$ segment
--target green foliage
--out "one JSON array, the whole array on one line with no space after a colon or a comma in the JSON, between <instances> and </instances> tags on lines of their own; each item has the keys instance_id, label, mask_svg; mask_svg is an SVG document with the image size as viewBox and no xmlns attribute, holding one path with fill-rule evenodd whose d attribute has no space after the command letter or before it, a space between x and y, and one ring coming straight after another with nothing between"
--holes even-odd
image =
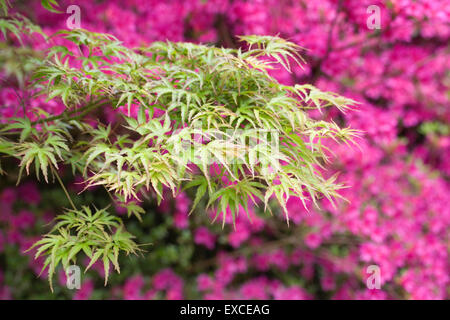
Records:
<instances>
[{"instance_id":1,"label":"green foliage","mask_svg":"<svg viewBox=\"0 0 450 320\"><path fill-rule=\"evenodd\" d=\"M56 0L41 0L41 5L46 9L51 12L58 13L62 13L61 11L56 8L60 6Z\"/></svg>"},{"instance_id":2,"label":"green foliage","mask_svg":"<svg viewBox=\"0 0 450 320\"><path fill-rule=\"evenodd\" d=\"M82 252L90 258L90 262L86 269L87 271L95 262L100 261L103 263L105 274L105 286L108 280L110 264L114 266L115 270L120 273L120 268L118 262L119 251L123 251L127 254L131 253L135 254L140 250L133 240L133 236L129 233L125 231L121 220L117 217L110 215L105 209L93 211L88 207L83 207L82 210L68 210L63 214L56 218L57 223L53 228L51 232L35 243L29 250L37 248L35 258L43 255L47 256L41 272L48 268L48 275L50 286L53 291L52 282L52 278L58 265L61 264L65 269L69 266L71 262L76 263L77 254Z\"/></svg>"},{"instance_id":3,"label":"green foliage","mask_svg":"<svg viewBox=\"0 0 450 320\"><path fill-rule=\"evenodd\" d=\"M21 44L23 44L22 40L24 35L30 35L34 33L38 33L45 38L47 38L45 34L40 27L34 24L27 18L19 14L16 14L11 17L5 18L0 18L0 31L5 39L7 39L10 32L19 40Z\"/></svg>"},{"instance_id":4,"label":"green foliage","mask_svg":"<svg viewBox=\"0 0 450 320\"><path fill-rule=\"evenodd\" d=\"M1 0L0 3L0 9L6 17L7 14L8 16L8 12L11 5L9 1L10 0Z\"/></svg>"},{"instance_id":5,"label":"green foliage","mask_svg":"<svg viewBox=\"0 0 450 320\"><path fill-rule=\"evenodd\" d=\"M62 12L55 8L59 7L59 5L56 0L41 0L41 5L46 9L49 11L57 13L61 13ZM7 16L9 11L10 6L11 8L11 4L10 0L0 0L0 11L2 11L5 16Z\"/></svg>"},{"instance_id":6,"label":"green foliage","mask_svg":"<svg viewBox=\"0 0 450 320\"><path fill-rule=\"evenodd\" d=\"M138 204L144 198L162 200L164 187L170 189L174 195L183 190L195 189L195 198L192 210L207 196L207 207L215 207L224 224L227 213L235 220L240 205L246 210L249 199L256 204L264 203L267 210L271 196L278 201L289 223L286 203L291 196L299 197L304 203L325 197L332 201L340 195L336 191L344 186L335 183L336 176L325 179L319 171L327 161L327 151L322 142L326 138L350 143L358 133L348 128L340 128L336 123L309 118L307 110L334 107L344 112L356 103L352 100L306 85L289 86L281 84L270 75L270 70L279 67L290 71L292 63L304 63L299 53L300 47L279 37L261 36L240 37L247 49L228 49L190 43L156 42L147 47L129 49L113 36L80 30L59 31L55 35L75 44L76 50L70 51L71 46L54 46L42 55L47 57L40 62L30 59L35 69L30 87L48 99L61 100L67 109L60 115L50 116L41 110L35 110L41 118L33 123L27 118L13 119L0 130L0 153L20 159L19 181L23 172L30 173L33 164L38 180L41 171L47 183L50 171L57 178L65 192L69 196L56 171L62 164L72 166L72 174L82 174L87 186L103 186L111 195L112 200L140 219L145 212ZM82 251L91 258L92 263L100 259L104 262L107 281L110 261L119 272L117 258L119 251L135 253L138 249L118 220L102 209L92 213L89 208L77 209L69 197L73 208L58 218L59 222L51 233L35 244L39 249L37 256L46 253L50 279L60 261L65 266ZM117 112L117 124L113 128L99 118L95 126L86 120L95 117L108 105L114 108L126 107L128 115ZM18 19L2 19L0 30L15 33L25 28ZM56 10L56 1L42 1L49 10ZM131 117L131 110L138 107L138 117Z\"/></svg>"},{"instance_id":7,"label":"green foliage","mask_svg":"<svg viewBox=\"0 0 450 320\"><path fill-rule=\"evenodd\" d=\"M11 142L0 137L0 155L3 156L13 156L14 154L14 144ZM2 175L5 173L2 169L1 163L1 159L0 162L0 175Z\"/></svg>"},{"instance_id":8,"label":"green foliage","mask_svg":"<svg viewBox=\"0 0 450 320\"><path fill-rule=\"evenodd\" d=\"M21 160L19 166L20 166L18 184L25 168L28 175L29 174L31 165L34 161L36 176L39 181L39 171L42 171L46 182L48 182L48 168L52 166L58 169L58 160L63 160L70 157L70 151L66 140L71 137L66 127L60 126L56 123L50 125L45 123L42 130L38 131L32 124L28 118L14 118L12 123L2 129L3 132L17 132L19 136L17 143L8 141L4 143L7 148L8 144L11 151L15 151L14 155Z\"/></svg>"},{"instance_id":9,"label":"green foliage","mask_svg":"<svg viewBox=\"0 0 450 320\"><path fill-rule=\"evenodd\" d=\"M425 122L420 126L419 131L421 133L425 135L439 135L446 136L450 134L450 125L442 123L437 121L432 121L434 122Z\"/></svg>"},{"instance_id":10,"label":"green foliage","mask_svg":"<svg viewBox=\"0 0 450 320\"><path fill-rule=\"evenodd\" d=\"M45 89L41 92L51 98L59 97L68 108L107 98L114 107L125 105L129 111L133 104L140 104L139 119L124 116L123 134L110 137L111 128L100 125L96 130L88 130L92 140L83 141L80 150L85 174L93 173L87 180L88 185L103 185L110 191L129 198L140 200L139 192L152 191L161 199L163 186L174 191L184 182L195 181L200 171L206 181L210 198L224 187L220 182L225 177L235 184L234 189L244 185L239 182L248 180L257 184L256 190L267 200L273 193L284 209L288 197L294 195L306 200L305 191L309 193L313 201L322 195L331 199L339 195L334 191L341 187L321 178L317 170L327 158L321 140L327 138L348 141L357 133L352 130L339 128L335 123L315 120L308 117L306 110L334 106L344 111L355 102L309 85L287 86L280 84L267 73L267 69L280 65L290 71L289 58L298 63L301 61L295 45L277 37L241 37L249 46L248 50L218 48L190 43L155 43L148 47L134 51L122 46L114 37L81 30L59 32L62 36L78 45L84 44L90 50L88 55L53 48L49 55L49 60L36 71L35 78ZM246 202L240 198L248 193L241 189L225 197L215 197L220 208L230 208L234 212L237 205ZM262 132L276 133L278 150L273 151L256 135ZM221 173L211 176L210 167L215 162L224 168ZM79 60L86 68L80 69L71 66L68 57ZM153 116L156 109L165 111L162 116ZM198 169L187 168L188 161L194 163ZM103 57L120 59L120 63L111 62ZM201 136L202 143L193 140L194 135ZM251 139L258 142L251 146L247 144ZM283 181L282 186L277 186L276 181ZM193 146L187 151L185 145ZM283 161L290 165L279 165Z\"/></svg>"}]
</instances>

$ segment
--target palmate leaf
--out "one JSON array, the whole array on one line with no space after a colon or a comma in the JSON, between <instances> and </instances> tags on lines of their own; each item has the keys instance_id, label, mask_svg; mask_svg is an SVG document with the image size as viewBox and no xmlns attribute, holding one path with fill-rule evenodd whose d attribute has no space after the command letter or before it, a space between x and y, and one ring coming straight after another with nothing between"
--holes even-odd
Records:
<instances>
[{"instance_id":1,"label":"palmate leaf","mask_svg":"<svg viewBox=\"0 0 450 320\"><path fill-rule=\"evenodd\" d=\"M134 201L130 201L132 202L124 203L119 203L119 205L127 210L127 213L128 217L132 216L132 215L136 216L137 219L142 222L142 218L141 215L146 213L145 209L141 208L143 207Z\"/></svg>"},{"instance_id":2,"label":"palmate leaf","mask_svg":"<svg viewBox=\"0 0 450 320\"><path fill-rule=\"evenodd\" d=\"M18 155L21 159L18 183L20 182L21 177L24 167L26 171L28 175L29 173L30 166L34 161L36 170L36 175L39 181L39 171L42 171L46 182L48 182L48 167L51 162L58 169L58 165L56 159L53 153L53 149L48 146L42 146L36 143L27 143L22 145L21 144L21 149Z\"/></svg>"},{"instance_id":3,"label":"palmate leaf","mask_svg":"<svg viewBox=\"0 0 450 320\"><path fill-rule=\"evenodd\" d=\"M265 56L273 58L287 70L291 71L289 60L290 58L301 67L302 63L306 63L299 53L299 50L303 49L302 47L278 37L268 36L261 36L249 35L247 36L239 36L239 39L246 42L250 47L248 51L243 55L244 57L259 56ZM252 48L257 47L257 50Z\"/></svg>"},{"instance_id":4,"label":"palmate leaf","mask_svg":"<svg viewBox=\"0 0 450 320\"><path fill-rule=\"evenodd\" d=\"M48 182L48 175L49 167L53 166L54 168L58 169L58 160L62 161L70 155L70 150L67 144L67 138L61 134L66 134L63 127L45 126L44 132L40 133L33 127L28 119L16 122L8 125L5 130L10 130L21 129L19 144L15 145L16 157L20 158L18 184L20 181L24 169L29 176L31 164L35 164L36 177L39 181L39 174L42 173L46 182Z\"/></svg>"},{"instance_id":5,"label":"palmate leaf","mask_svg":"<svg viewBox=\"0 0 450 320\"><path fill-rule=\"evenodd\" d=\"M68 210L63 214L56 218L57 223L49 234L45 235L42 239L33 244L27 251L36 249L35 258L42 256L46 257L41 273L48 268L48 276L51 289L53 290L52 279L58 265L61 264L64 268L68 267L70 263L76 263L77 256L82 252L90 258L90 262L86 269L86 271L97 261L100 259L104 266L105 274L105 286L108 282L110 263L114 266L115 270L120 273L120 268L118 262L119 251L128 254L137 254L140 250L133 240L133 236L124 230L122 222L118 217L111 215L104 209L92 211L89 207L84 206L81 210Z\"/></svg>"},{"instance_id":6,"label":"palmate leaf","mask_svg":"<svg viewBox=\"0 0 450 320\"><path fill-rule=\"evenodd\" d=\"M19 142L23 142L26 139L32 134L37 135L37 130L33 127L29 118L13 118L9 120L13 123L11 123L5 126L0 132L5 132L18 131L20 132L19 141Z\"/></svg>"},{"instance_id":7,"label":"palmate leaf","mask_svg":"<svg viewBox=\"0 0 450 320\"><path fill-rule=\"evenodd\" d=\"M248 200L251 199L255 205L256 203L256 199L263 200L264 198L262 194L258 189L265 186L256 181L246 180L242 180L237 183L218 190L211 194L207 207L210 207L218 199L217 212L214 221L222 214L222 228L225 224L227 211L231 212L234 228L237 215L239 211L239 205L246 211L249 220L250 216L248 210Z\"/></svg>"}]
</instances>

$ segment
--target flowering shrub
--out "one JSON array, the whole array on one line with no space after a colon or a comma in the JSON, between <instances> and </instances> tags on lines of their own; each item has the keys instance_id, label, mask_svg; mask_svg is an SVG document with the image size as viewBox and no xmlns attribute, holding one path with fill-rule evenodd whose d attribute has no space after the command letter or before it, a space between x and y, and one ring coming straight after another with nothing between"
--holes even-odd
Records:
<instances>
[{"instance_id":1,"label":"flowering shrub","mask_svg":"<svg viewBox=\"0 0 450 320\"><path fill-rule=\"evenodd\" d=\"M73 292L65 288L65 276L62 268L55 268L59 282L51 293L46 283L36 276L44 266L45 257L34 258L37 248L23 253L49 229L47 224L69 204L63 191L49 179L49 184L24 177L16 188L17 163L1 160L5 173L1 179L0 248L0 297L5 298L61 297L71 298L180 299L184 298L303 299L325 298L340 299L445 299L449 297L449 184L449 56L448 49L450 8L446 1L271 1L142 1L129 1L80 1L82 27L90 31L111 33L124 42L125 47L111 41L89 56L89 44L80 48L82 57L89 57L89 61L76 61L78 47L69 45L66 38L88 41L83 32L68 31L46 42L36 33L19 41L7 26L2 48L1 120L4 125L13 123L24 132L28 127L11 119L20 118L35 121L60 114L99 88L90 88L89 79L99 79L98 74L78 73L73 77L83 86L65 91L54 89L68 83L60 80L48 87L49 100L24 87L37 61L45 61L40 53L55 45L59 45L48 57L57 56L69 55L70 67L82 70L97 63L126 66L119 55L135 47L165 50L162 56L170 60L171 52L154 41L187 41L199 44L208 42L226 47L226 53L243 54L249 49L236 35L277 35L307 49L301 53L307 63L302 68L290 58L281 61L293 72L280 68L267 70L267 77L274 77L286 88L304 88L309 83L326 92L337 92L360 103L355 111L340 113L334 108L309 111L307 118L311 124L336 122L335 132L347 126L365 133L356 146L323 140L321 154L332 162L320 175L327 179L339 172L336 184L350 186L338 192L349 201L337 201L335 206L326 198L317 199L318 206L304 193L289 198L285 205L287 214L268 215L252 203L208 207L196 195L200 182L174 197L169 187L157 188L162 199L159 205L154 201L137 202L129 197L135 189L122 184L121 199L106 211L118 216L134 213L136 217L124 218L126 237L134 235L133 243L150 245L139 248L130 243L132 250L146 250L142 257L115 256L94 262L85 276L80 290ZM81 158L67 157L79 146L71 145L70 149L60 148L62 158L70 161L78 175L73 178L69 167L53 166L53 175L64 181L76 209L91 203L103 209L112 201L97 179L102 163L108 162L105 152L83 179L84 166ZM117 101L110 107L103 105L95 116L116 129L122 116L128 119L127 127L138 128L137 119L150 120L150 115L140 113L138 97L120 96L117 92L131 92L129 79L110 92ZM66 28L67 15L43 9L40 2L12 1L14 9L24 13L26 6L36 9L29 18L41 27L44 35ZM97 142L106 132L93 121L83 125L75 140L87 135ZM366 285L368 265L380 266L381 289L369 289ZM379 5L381 28L373 31L366 26L369 5ZM20 139L53 131L50 123L40 122ZM0 152L23 156L24 150L11 149L11 136L3 137ZM120 265L120 274L109 274L108 285L103 287L104 278L108 275L109 262ZM282 213L276 196L267 197L267 208ZM220 177L223 165L203 172L203 177ZM58 7L50 0L47 7L64 10L72 1L60 1ZM39 79L55 79L43 63ZM93 261L80 256L76 263L88 267ZM225 226L210 222L221 212ZM249 71L274 61L265 58ZM155 110L156 116L168 124L160 110ZM107 75L118 74L117 70L101 70ZM121 74L132 75L131 69L122 68ZM105 61L105 50L110 50L111 59ZM337 106L347 105L353 100L342 100ZM60 138L53 138L54 147L60 145ZM100 182L106 187L115 190L111 183ZM195 203L197 213L188 216ZM25 29L32 23L22 19ZM182 118L181 109L172 113ZM271 118L283 117L281 112ZM65 137L56 133L51 137Z\"/></svg>"}]
</instances>

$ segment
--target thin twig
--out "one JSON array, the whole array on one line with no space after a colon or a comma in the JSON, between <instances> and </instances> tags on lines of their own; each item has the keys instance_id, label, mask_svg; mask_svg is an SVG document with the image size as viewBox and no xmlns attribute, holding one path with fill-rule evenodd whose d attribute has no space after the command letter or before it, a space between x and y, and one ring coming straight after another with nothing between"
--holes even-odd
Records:
<instances>
[{"instance_id":1,"label":"thin twig","mask_svg":"<svg viewBox=\"0 0 450 320\"><path fill-rule=\"evenodd\" d=\"M72 200L67 190L58 174L56 170L50 162L50 167L52 171L52 172L56 177L58 181L66 195L70 203L74 210L78 210L77 209Z\"/></svg>"},{"instance_id":2,"label":"thin twig","mask_svg":"<svg viewBox=\"0 0 450 320\"><path fill-rule=\"evenodd\" d=\"M46 118L43 118L36 121L32 122L32 125L48 122L65 118L74 114L78 112L82 112L81 113L73 118L74 119L78 119L82 117L94 109L103 105L104 105L110 101L103 101L87 105L86 106L79 109L75 109L70 111L64 112L62 114ZM68 119L71 120L73 119Z\"/></svg>"}]
</instances>

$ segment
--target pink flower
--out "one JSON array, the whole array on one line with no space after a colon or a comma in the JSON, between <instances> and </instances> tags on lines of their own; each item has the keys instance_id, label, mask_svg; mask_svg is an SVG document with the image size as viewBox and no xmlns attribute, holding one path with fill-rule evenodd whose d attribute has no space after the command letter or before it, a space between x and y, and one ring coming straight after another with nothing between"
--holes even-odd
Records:
<instances>
[{"instance_id":1,"label":"pink flower","mask_svg":"<svg viewBox=\"0 0 450 320\"><path fill-rule=\"evenodd\" d=\"M80 289L76 291L73 297L74 300L87 300L91 297L94 287L93 281L89 279L83 282Z\"/></svg>"},{"instance_id":2,"label":"pink flower","mask_svg":"<svg viewBox=\"0 0 450 320\"><path fill-rule=\"evenodd\" d=\"M322 240L319 234L315 233L309 233L304 239L305 243L309 248L314 249L320 246Z\"/></svg>"},{"instance_id":3,"label":"pink flower","mask_svg":"<svg viewBox=\"0 0 450 320\"><path fill-rule=\"evenodd\" d=\"M17 198L17 194L15 189L13 188L6 188L1 192L0 197L0 203L2 203L4 205L11 205L15 202Z\"/></svg>"},{"instance_id":4,"label":"pink flower","mask_svg":"<svg viewBox=\"0 0 450 320\"><path fill-rule=\"evenodd\" d=\"M27 182L20 185L18 191L20 195L20 199L26 203L33 204L37 204L39 203L41 199L40 194L37 187L37 185L31 182Z\"/></svg>"},{"instance_id":5,"label":"pink flower","mask_svg":"<svg viewBox=\"0 0 450 320\"><path fill-rule=\"evenodd\" d=\"M199 290L204 291L208 290L213 288L214 283L212 279L208 275L204 274L202 274L198 276L197 281L197 285Z\"/></svg>"},{"instance_id":6,"label":"pink flower","mask_svg":"<svg viewBox=\"0 0 450 320\"><path fill-rule=\"evenodd\" d=\"M234 248L238 247L250 237L250 233L247 226L243 225L241 225L230 233L228 237L229 242Z\"/></svg>"},{"instance_id":7,"label":"pink flower","mask_svg":"<svg viewBox=\"0 0 450 320\"><path fill-rule=\"evenodd\" d=\"M141 289L144 284L143 278L139 275L140 276L135 276L129 279L127 279L123 288L123 296L125 300L138 300L142 299L141 293Z\"/></svg>"},{"instance_id":8,"label":"pink flower","mask_svg":"<svg viewBox=\"0 0 450 320\"><path fill-rule=\"evenodd\" d=\"M216 236L211 233L206 227L200 227L196 229L194 237L194 241L196 244L200 244L205 246L206 247L211 250L215 247L215 242Z\"/></svg>"},{"instance_id":9,"label":"pink flower","mask_svg":"<svg viewBox=\"0 0 450 320\"><path fill-rule=\"evenodd\" d=\"M274 292L274 298L278 300L303 300L310 299L309 295L302 289L298 287L292 287L288 288L280 288Z\"/></svg>"}]
</instances>

